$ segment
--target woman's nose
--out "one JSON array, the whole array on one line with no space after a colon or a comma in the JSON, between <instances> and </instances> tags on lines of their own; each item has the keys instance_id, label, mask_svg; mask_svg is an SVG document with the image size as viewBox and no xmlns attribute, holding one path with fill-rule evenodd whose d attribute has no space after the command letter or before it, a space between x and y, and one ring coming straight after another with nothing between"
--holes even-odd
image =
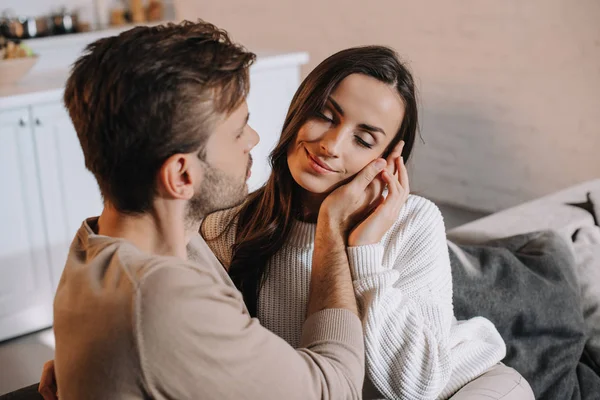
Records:
<instances>
[{"instance_id":1,"label":"woman's nose","mask_svg":"<svg viewBox=\"0 0 600 400\"><path fill-rule=\"evenodd\" d=\"M320 142L320 147L323 152L327 156L334 158L339 157L341 150L342 143L344 134L344 130L340 127L332 129L326 132L326 133Z\"/></svg>"}]
</instances>

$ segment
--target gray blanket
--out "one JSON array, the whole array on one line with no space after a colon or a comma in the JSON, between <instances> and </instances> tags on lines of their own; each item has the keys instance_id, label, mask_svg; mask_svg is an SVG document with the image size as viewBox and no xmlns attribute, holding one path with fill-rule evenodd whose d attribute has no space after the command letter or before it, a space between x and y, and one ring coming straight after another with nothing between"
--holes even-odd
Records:
<instances>
[{"instance_id":1,"label":"gray blanket","mask_svg":"<svg viewBox=\"0 0 600 400\"><path fill-rule=\"evenodd\" d=\"M537 399L576 400L600 400L600 377L584 353L586 335L577 282L573 269L574 258L566 242L558 234L550 232L536 232L492 241L482 245L473 246L449 244L453 275L455 315L459 319L466 319L479 315L486 317L494 323L507 344L507 355L503 362L519 371L530 383Z\"/></svg>"}]
</instances>

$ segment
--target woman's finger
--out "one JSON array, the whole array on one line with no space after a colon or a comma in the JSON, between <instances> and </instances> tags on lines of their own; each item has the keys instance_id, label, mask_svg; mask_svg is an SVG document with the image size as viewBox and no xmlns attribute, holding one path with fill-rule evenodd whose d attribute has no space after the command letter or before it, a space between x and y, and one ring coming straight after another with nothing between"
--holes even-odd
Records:
<instances>
[{"instance_id":1,"label":"woman's finger","mask_svg":"<svg viewBox=\"0 0 600 400\"><path fill-rule=\"evenodd\" d=\"M400 204L401 200L400 186L395 178L386 171L382 175L384 180L387 184L388 188L388 194L380 208L386 207L390 209L389 211L391 212L396 209L399 209Z\"/></svg>"},{"instance_id":2,"label":"woman's finger","mask_svg":"<svg viewBox=\"0 0 600 400\"><path fill-rule=\"evenodd\" d=\"M405 143L404 141L400 141L394 148L390 153L387 159L388 163L389 170L391 175L395 175L397 171L397 168L395 162L396 158L400 157L402 153Z\"/></svg>"},{"instance_id":3,"label":"woman's finger","mask_svg":"<svg viewBox=\"0 0 600 400\"><path fill-rule=\"evenodd\" d=\"M405 191L410 192L409 183L409 179L407 169L404 163L403 157L400 157L398 161L397 160L399 173L398 176L398 181Z\"/></svg>"},{"instance_id":4,"label":"woman's finger","mask_svg":"<svg viewBox=\"0 0 600 400\"><path fill-rule=\"evenodd\" d=\"M385 178L388 188L388 197L390 197L391 196L394 201L396 201L400 195L400 191L401 187L398 181L395 177L388 174Z\"/></svg>"},{"instance_id":5,"label":"woman's finger","mask_svg":"<svg viewBox=\"0 0 600 400\"><path fill-rule=\"evenodd\" d=\"M389 192L388 196L396 208L397 213L400 210L406 201L409 193L401 184L398 178L394 177L389 177L388 187ZM399 164L400 168L403 165Z\"/></svg>"},{"instance_id":6,"label":"woman's finger","mask_svg":"<svg viewBox=\"0 0 600 400\"><path fill-rule=\"evenodd\" d=\"M396 155L396 157L401 156L402 154L403 149L405 145L405 143L402 139L394 148L392 152L392 153Z\"/></svg>"},{"instance_id":7,"label":"woman's finger","mask_svg":"<svg viewBox=\"0 0 600 400\"><path fill-rule=\"evenodd\" d=\"M394 179L386 170L382 174L382 179L388 183L389 191L387 197L383 198L372 212L369 217L372 222L379 221L375 223L385 225L384 221L389 221L396 220L398 216L398 211L400 208L398 199L399 197L397 188L394 184Z\"/></svg>"}]
</instances>

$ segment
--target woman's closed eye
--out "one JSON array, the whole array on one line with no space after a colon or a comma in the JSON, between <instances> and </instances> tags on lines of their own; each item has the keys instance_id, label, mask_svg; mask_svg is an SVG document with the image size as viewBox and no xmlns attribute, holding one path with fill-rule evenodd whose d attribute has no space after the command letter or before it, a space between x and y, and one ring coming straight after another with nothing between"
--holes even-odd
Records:
<instances>
[{"instance_id":1,"label":"woman's closed eye","mask_svg":"<svg viewBox=\"0 0 600 400\"><path fill-rule=\"evenodd\" d=\"M324 111L320 112L316 112L315 115L318 119L331 123L336 123L336 118L328 111Z\"/></svg>"},{"instance_id":2,"label":"woman's closed eye","mask_svg":"<svg viewBox=\"0 0 600 400\"><path fill-rule=\"evenodd\" d=\"M367 132L361 131L354 135L355 142L362 147L370 149L377 143L373 143L373 137ZM328 111L324 111L322 112L316 112L315 115L317 118L323 121L334 125L338 123L337 118Z\"/></svg>"},{"instance_id":3,"label":"woman's closed eye","mask_svg":"<svg viewBox=\"0 0 600 400\"><path fill-rule=\"evenodd\" d=\"M365 132L361 132L361 134L358 134L354 135L354 139L355 139L359 146L365 147L368 149L372 149L375 144L376 143L372 143L373 139L373 137L369 134Z\"/></svg>"}]
</instances>

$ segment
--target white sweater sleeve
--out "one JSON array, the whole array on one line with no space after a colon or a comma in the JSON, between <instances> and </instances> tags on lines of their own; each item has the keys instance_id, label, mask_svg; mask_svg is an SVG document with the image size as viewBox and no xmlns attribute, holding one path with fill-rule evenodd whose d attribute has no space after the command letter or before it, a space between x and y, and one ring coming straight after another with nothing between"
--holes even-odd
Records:
<instances>
[{"instance_id":1,"label":"white sweater sleeve","mask_svg":"<svg viewBox=\"0 0 600 400\"><path fill-rule=\"evenodd\" d=\"M432 399L438 397L450 379L452 366L449 339L453 316L451 271L442 216L435 204L412 195L404 208L400 218L381 243L366 246L348 247L348 255L353 275L355 289L361 310L365 337L366 363L368 376L376 387L387 399Z\"/></svg>"}]
</instances>

